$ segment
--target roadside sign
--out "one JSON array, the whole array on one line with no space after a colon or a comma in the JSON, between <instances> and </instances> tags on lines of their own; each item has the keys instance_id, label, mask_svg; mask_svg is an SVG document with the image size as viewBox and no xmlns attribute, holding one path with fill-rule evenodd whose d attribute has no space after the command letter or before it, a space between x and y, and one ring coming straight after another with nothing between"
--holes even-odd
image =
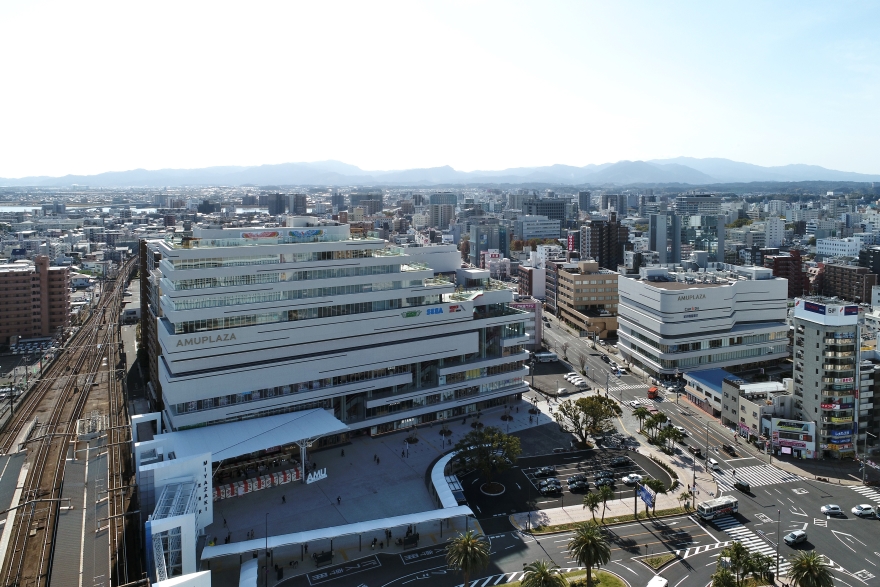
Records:
<instances>
[{"instance_id":1,"label":"roadside sign","mask_svg":"<svg viewBox=\"0 0 880 587\"><path fill-rule=\"evenodd\" d=\"M651 489L644 485L639 485L638 492L639 496L648 507L654 506L653 505L655 497L655 492L651 490Z\"/></svg>"}]
</instances>

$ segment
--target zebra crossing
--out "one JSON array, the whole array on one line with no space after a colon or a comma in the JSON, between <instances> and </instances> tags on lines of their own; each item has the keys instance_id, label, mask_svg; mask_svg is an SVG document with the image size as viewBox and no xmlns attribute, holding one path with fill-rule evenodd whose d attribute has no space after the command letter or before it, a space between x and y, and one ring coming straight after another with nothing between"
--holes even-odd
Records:
<instances>
[{"instance_id":1,"label":"zebra crossing","mask_svg":"<svg viewBox=\"0 0 880 587\"><path fill-rule=\"evenodd\" d=\"M860 486L852 486L851 488L858 493L877 504L880 504L880 491L872 487Z\"/></svg>"},{"instance_id":2,"label":"zebra crossing","mask_svg":"<svg viewBox=\"0 0 880 587\"><path fill-rule=\"evenodd\" d=\"M738 480L745 481L749 483L751 487L793 482L805 480L805 478L771 466L765 465L757 465L748 467L735 468L735 476L733 471L726 470L722 473L713 470L713 475L719 486L723 489L728 491L733 489L733 484Z\"/></svg>"},{"instance_id":3,"label":"zebra crossing","mask_svg":"<svg viewBox=\"0 0 880 587\"><path fill-rule=\"evenodd\" d=\"M732 544L732 541L725 541L707 545L703 545L692 547L682 550L676 550L675 554L679 556L683 559L686 559L699 554L712 550L716 550L725 548Z\"/></svg>"},{"instance_id":4,"label":"zebra crossing","mask_svg":"<svg viewBox=\"0 0 880 587\"><path fill-rule=\"evenodd\" d=\"M751 552L759 552L775 559L776 553L775 549L736 519L730 515L726 515L711 521L712 523L731 537L734 541L738 541ZM780 558L779 567L780 575L784 575L790 566L789 562Z\"/></svg>"},{"instance_id":5,"label":"zebra crossing","mask_svg":"<svg viewBox=\"0 0 880 587\"><path fill-rule=\"evenodd\" d=\"M514 571L505 573L497 574L469 581L470 587L486 587L492 585L497 585L522 581L525 575L524 571ZM565 568L560 568L559 570L562 574L572 572L586 569L584 567L569 567ZM460 584L456 587L463 587L463 584Z\"/></svg>"},{"instance_id":6,"label":"zebra crossing","mask_svg":"<svg viewBox=\"0 0 880 587\"><path fill-rule=\"evenodd\" d=\"M620 390L642 389L647 390L648 386L644 384L623 384L618 382L614 384L609 384L609 389Z\"/></svg>"}]
</instances>

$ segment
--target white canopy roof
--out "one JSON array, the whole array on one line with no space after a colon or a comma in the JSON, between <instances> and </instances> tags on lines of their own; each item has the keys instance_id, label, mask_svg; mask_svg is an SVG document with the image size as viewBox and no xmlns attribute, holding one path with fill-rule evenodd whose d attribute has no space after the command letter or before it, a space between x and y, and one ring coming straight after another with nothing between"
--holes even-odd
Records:
<instances>
[{"instance_id":1,"label":"white canopy roof","mask_svg":"<svg viewBox=\"0 0 880 587\"><path fill-rule=\"evenodd\" d=\"M255 452L277 446L320 437L349 430L347 426L323 408L288 413L172 432L161 436L173 436L176 458L180 459L210 452L215 462Z\"/></svg>"},{"instance_id":2,"label":"white canopy roof","mask_svg":"<svg viewBox=\"0 0 880 587\"><path fill-rule=\"evenodd\" d=\"M374 532L380 530L406 525L416 524L460 516L473 515L472 510L466 505L453 507L379 519L270 537L268 539L268 548L272 549L284 546L308 543L324 539L338 538L342 536ZM266 549L266 538L261 538L241 542L211 546L206 546L203 550L201 557L203 561L226 556L243 554Z\"/></svg>"}]
</instances>

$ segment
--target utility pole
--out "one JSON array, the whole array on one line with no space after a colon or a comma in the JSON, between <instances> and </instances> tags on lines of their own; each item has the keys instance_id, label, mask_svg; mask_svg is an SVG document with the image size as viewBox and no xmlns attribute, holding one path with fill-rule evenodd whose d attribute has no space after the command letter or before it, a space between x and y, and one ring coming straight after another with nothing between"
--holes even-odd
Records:
<instances>
[{"instance_id":1,"label":"utility pole","mask_svg":"<svg viewBox=\"0 0 880 587\"><path fill-rule=\"evenodd\" d=\"M606 395L606 399L609 395L609 379L610 373L606 372Z\"/></svg>"},{"instance_id":2,"label":"utility pole","mask_svg":"<svg viewBox=\"0 0 880 587\"><path fill-rule=\"evenodd\" d=\"M866 435L864 443L862 462L863 482L863 486L866 482L867 462L867 455L868 457L867 448L867 437L870 436L876 439L877 437L876 435L866 432Z\"/></svg>"},{"instance_id":3,"label":"utility pole","mask_svg":"<svg viewBox=\"0 0 880 587\"><path fill-rule=\"evenodd\" d=\"M776 573L774 579L779 576L779 543L780 539L779 526L780 522L781 514L780 510L777 510L777 528L776 551Z\"/></svg>"}]
</instances>

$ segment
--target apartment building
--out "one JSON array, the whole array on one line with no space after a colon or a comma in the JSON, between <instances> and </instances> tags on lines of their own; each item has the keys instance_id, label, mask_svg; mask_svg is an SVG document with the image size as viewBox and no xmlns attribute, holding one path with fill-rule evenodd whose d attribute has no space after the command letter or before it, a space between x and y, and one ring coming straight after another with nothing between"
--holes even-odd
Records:
<instances>
[{"instance_id":1,"label":"apartment building","mask_svg":"<svg viewBox=\"0 0 880 587\"><path fill-rule=\"evenodd\" d=\"M788 282L788 298L793 299L809 293L808 280L805 272L803 269L800 251L796 249L792 249L789 253L785 254L767 255L763 257L763 266L771 269L775 277L786 279Z\"/></svg>"},{"instance_id":2,"label":"apartment building","mask_svg":"<svg viewBox=\"0 0 880 587\"><path fill-rule=\"evenodd\" d=\"M49 337L58 334L59 330L69 324L70 295L70 275L68 267L50 267L49 256L37 255L33 263L21 262L0 266L0 344L9 344L19 339L27 339Z\"/></svg>"},{"instance_id":3,"label":"apartment building","mask_svg":"<svg viewBox=\"0 0 880 587\"><path fill-rule=\"evenodd\" d=\"M618 273L607 269L601 269L596 261L580 261L576 264L566 264L561 267L558 274L557 301L559 319L582 335L595 335L603 339L613 336L617 331L618 281Z\"/></svg>"},{"instance_id":4,"label":"apartment building","mask_svg":"<svg viewBox=\"0 0 880 587\"><path fill-rule=\"evenodd\" d=\"M712 368L762 366L787 358L788 329L785 322L787 285L785 280L774 277L769 269L726 265L723 270L702 273L674 272L662 267L641 267L638 278L619 277L618 286L619 295L618 318L619 349L626 359L655 375L665 378L678 372Z\"/></svg>"},{"instance_id":5,"label":"apartment building","mask_svg":"<svg viewBox=\"0 0 880 587\"><path fill-rule=\"evenodd\" d=\"M868 268L852 265L846 265L825 263L822 274L822 292L827 297L836 297L856 303L869 303L871 298L871 288L878 283L878 276Z\"/></svg>"},{"instance_id":6,"label":"apartment building","mask_svg":"<svg viewBox=\"0 0 880 587\"><path fill-rule=\"evenodd\" d=\"M352 238L349 225L311 218L289 217L284 228L220 229L194 228L192 237L152 241L145 246L162 256L142 255L152 288L145 297L156 302L156 344L147 344L148 352L155 352L163 418L170 428L177 430L319 408L330 411L353 430L376 435L413 425L457 417L506 402L525 391L526 324L534 315L511 307L513 292L489 278L488 270L457 269L456 282L436 277L433 269L413 261L402 249L386 249L383 239Z\"/></svg>"},{"instance_id":7,"label":"apartment building","mask_svg":"<svg viewBox=\"0 0 880 587\"><path fill-rule=\"evenodd\" d=\"M871 402L872 390L860 395L859 368L860 327L858 321L858 306L842 304L839 300L821 297L796 298L792 321L794 328L794 363L793 370L795 405L798 420L815 422L819 445L817 451L819 456L827 458L842 458L855 455L858 430L865 427L859 424L856 403L861 398Z\"/></svg>"},{"instance_id":8,"label":"apartment building","mask_svg":"<svg viewBox=\"0 0 880 587\"><path fill-rule=\"evenodd\" d=\"M581 259L595 259L599 266L605 269L615 270L618 266L624 262L624 251L628 241L629 229L621 224L616 213L611 213L608 220L591 220L580 227L580 248L579 255Z\"/></svg>"}]
</instances>

